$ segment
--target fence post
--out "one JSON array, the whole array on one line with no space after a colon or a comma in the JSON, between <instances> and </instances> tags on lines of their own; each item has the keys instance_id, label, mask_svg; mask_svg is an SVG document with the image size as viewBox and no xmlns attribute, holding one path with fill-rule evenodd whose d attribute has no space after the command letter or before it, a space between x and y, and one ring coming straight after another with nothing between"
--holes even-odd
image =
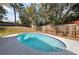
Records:
<instances>
[{"instance_id":1,"label":"fence post","mask_svg":"<svg viewBox=\"0 0 79 59\"><path fill-rule=\"evenodd\" d=\"M76 39L76 24L74 27L74 36Z\"/></svg>"}]
</instances>

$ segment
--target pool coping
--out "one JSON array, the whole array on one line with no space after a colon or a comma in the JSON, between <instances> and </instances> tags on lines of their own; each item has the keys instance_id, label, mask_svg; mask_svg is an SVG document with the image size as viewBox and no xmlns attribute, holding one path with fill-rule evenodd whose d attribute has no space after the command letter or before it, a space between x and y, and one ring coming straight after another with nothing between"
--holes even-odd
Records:
<instances>
[{"instance_id":1,"label":"pool coping","mask_svg":"<svg viewBox=\"0 0 79 59\"><path fill-rule=\"evenodd\" d=\"M79 41L72 40L64 38L63 38L49 34L37 32L30 32L33 33L37 33L50 36L55 38L59 40L65 44L66 46L66 50L70 51L76 54L79 54L79 48L78 50L79 45ZM2 36L2 38L4 38L16 36L19 34L20 34L22 33L18 33L9 35L5 36ZM21 32L24 33L30 33L28 32ZM74 45L75 45L75 46L74 47Z\"/></svg>"}]
</instances>

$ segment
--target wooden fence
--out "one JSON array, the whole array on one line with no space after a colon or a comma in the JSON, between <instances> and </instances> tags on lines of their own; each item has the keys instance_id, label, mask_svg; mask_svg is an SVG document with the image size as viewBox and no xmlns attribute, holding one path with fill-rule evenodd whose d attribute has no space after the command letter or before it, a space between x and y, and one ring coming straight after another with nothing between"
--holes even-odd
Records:
<instances>
[{"instance_id":1,"label":"wooden fence","mask_svg":"<svg viewBox=\"0 0 79 59\"><path fill-rule=\"evenodd\" d=\"M60 25L56 26L55 30L57 34L60 34L64 36L68 36L76 38L79 37L79 25L75 24L66 24L64 25Z\"/></svg>"},{"instance_id":2,"label":"wooden fence","mask_svg":"<svg viewBox=\"0 0 79 59\"><path fill-rule=\"evenodd\" d=\"M66 25L62 25L52 26L48 25L46 26L42 26L42 28L41 32L48 33L48 34L52 34L64 36L67 36L75 38L79 38L79 25L77 24L64 24Z\"/></svg>"}]
</instances>

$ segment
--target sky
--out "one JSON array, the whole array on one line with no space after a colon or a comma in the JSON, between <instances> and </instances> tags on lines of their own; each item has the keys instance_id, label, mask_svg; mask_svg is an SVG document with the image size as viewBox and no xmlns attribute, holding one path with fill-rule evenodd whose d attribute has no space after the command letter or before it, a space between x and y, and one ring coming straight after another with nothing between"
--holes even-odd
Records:
<instances>
[{"instance_id":1,"label":"sky","mask_svg":"<svg viewBox=\"0 0 79 59\"><path fill-rule=\"evenodd\" d=\"M4 7L7 11L6 17L7 17L6 21L5 19L2 21L11 22L16 22L14 21L15 17L14 19L14 13L13 8L5 6ZM16 20L19 21L19 13L16 13ZM23 3L24 5L24 7L26 7L30 5L30 3L25 4L27 3Z\"/></svg>"}]
</instances>

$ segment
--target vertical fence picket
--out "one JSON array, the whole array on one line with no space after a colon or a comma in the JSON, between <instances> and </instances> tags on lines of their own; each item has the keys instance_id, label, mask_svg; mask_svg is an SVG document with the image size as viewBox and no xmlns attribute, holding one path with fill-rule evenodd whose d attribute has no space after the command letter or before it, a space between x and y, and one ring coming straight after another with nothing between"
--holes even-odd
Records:
<instances>
[{"instance_id":1,"label":"vertical fence picket","mask_svg":"<svg viewBox=\"0 0 79 59\"><path fill-rule=\"evenodd\" d=\"M76 24L74 27L74 36L76 39Z\"/></svg>"}]
</instances>

